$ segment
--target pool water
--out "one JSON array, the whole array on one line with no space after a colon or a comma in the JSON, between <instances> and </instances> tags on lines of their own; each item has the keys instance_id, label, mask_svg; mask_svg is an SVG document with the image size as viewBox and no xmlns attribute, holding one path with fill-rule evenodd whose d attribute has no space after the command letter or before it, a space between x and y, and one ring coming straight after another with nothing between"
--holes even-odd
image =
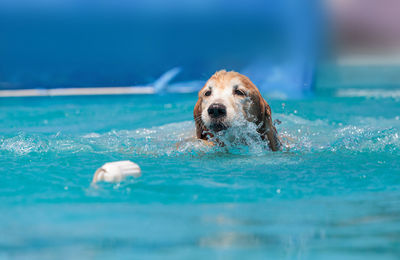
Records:
<instances>
[{"instance_id":1,"label":"pool water","mask_svg":"<svg viewBox=\"0 0 400 260\"><path fill-rule=\"evenodd\" d=\"M192 111L197 95L184 95L7 98L0 99L0 258L47 259L103 258L108 259L278 259L397 259L400 255L400 100L395 97L347 97L331 95L321 95L300 100L268 100L273 111L273 118L282 121L277 127L280 134L288 137L284 151L275 153L262 149L262 143L255 141L246 147L232 145L223 149L206 147L194 142L185 142L178 149L175 144L194 134ZM131 159L142 167L142 177L117 184L102 184L92 188L90 184L94 171L106 162Z\"/></svg>"}]
</instances>

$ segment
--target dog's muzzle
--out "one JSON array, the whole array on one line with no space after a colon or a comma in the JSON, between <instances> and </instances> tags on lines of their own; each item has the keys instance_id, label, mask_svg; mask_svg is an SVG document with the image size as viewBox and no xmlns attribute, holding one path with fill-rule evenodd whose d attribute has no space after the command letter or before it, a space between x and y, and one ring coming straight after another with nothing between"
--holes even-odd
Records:
<instances>
[{"instance_id":1,"label":"dog's muzzle","mask_svg":"<svg viewBox=\"0 0 400 260\"><path fill-rule=\"evenodd\" d=\"M226 111L226 106L222 104L216 103L209 105L208 112L209 116L213 119L219 119L226 116L227 112Z\"/></svg>"},{"instance_id":2,"label":"dog's muzzle","mask_svg":"<svg viewBox=\"0 0 400 260\"><path fill-rule=\"evenodd\" d=\"M225 105L219 103L215 103L210 105L207 111L211 119L210 129L217 132L220 131L224 130L228 127L224 124L223 120L224 120L227 114L227 110Z\"/></svg>"}]
</instances>

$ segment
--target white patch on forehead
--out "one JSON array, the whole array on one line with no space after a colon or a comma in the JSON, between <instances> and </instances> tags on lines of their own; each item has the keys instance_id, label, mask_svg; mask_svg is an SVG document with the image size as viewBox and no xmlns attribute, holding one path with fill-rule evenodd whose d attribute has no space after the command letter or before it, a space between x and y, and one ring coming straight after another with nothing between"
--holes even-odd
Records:
<instances>
[{"instance_id":1,"label":"white patch on forehead","mask_svg":"<svg viewBox=\"0 0 400 260\"><path fill-rule=\"evenodd\" d=\"M236 85L240 86L241 84L242 86L242 81L237 77L236 77L232 79L230 83L232 87Z\"/></svg>"},{"instance_id":2,"label":"white patch on forehead","mask_svg":"<svg viewBox=\"0 0 400 260\"><path fill-rule=\"evenodd\" d=\"M228 86L212 86L212 93L209 99L209 102L214 103L212 102L224 103L224 105L228 105L227 104L232 95L232 88Z\"/></svg>"}]
</instances>

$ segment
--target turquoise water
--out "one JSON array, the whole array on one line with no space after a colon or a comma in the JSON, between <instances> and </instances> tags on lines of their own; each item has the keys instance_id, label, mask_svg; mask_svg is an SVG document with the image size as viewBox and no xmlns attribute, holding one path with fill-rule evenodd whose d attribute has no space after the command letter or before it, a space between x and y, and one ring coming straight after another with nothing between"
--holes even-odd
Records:
<instances>
[{"instance_id":1,"label":"turquoise water","mask_svg":"<svg viewBox=\"0 0 400 260\"><path fill-rule=\"evenodd\" d=\"M112 259L178 259L182 258L195 259L323 259L397 259L400 255L400 132L400 100L393 97L352 97L318 96L302 100L270 100L274 118L282 122L276 129L289 138L284 151L275 153L263 150L261 143L254 142L248 147L232 146L222 150L189 142L177 149L175 144L193 134L192 110L196 99L195 95L164 96L134 96L23 98L0 99L0 258L46 259L97 258ZM128 180L120 184L101 184L96 189L89 185L96 169L106 162L131 159L142 167L142 177Z\"/></svg>"}]
</instances>

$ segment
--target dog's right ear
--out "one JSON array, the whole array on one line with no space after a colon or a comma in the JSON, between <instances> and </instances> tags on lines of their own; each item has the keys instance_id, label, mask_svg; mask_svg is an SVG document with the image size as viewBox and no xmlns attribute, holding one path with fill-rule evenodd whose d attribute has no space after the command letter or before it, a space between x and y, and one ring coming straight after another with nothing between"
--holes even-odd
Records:
<instances>
[{"instance_id":1,"label":"dog's right ear","mask_svg":"<svg viewBox=\"0 0 400 260\"><path fill-rule=\"evenodd\" d=\"M278 136L277 130L276 129L273 123L271 114L271 110L269 105L261 95L260 93L260 106L262 117L262 123L261 127L258 131L263 134L262 135L262 139L263 138L268 140L269 147L270 147L272 151L276 151L280 150L281 146L281 142Z\"/></svg>"},{"instance_id":2,"label":"dog's right ear","mask_svg":"<svg viewBox=\"0 0 400 260\"><path fill-rule=\"evenodd\" d=\"M208 131L205 127L203 122L201 118L202 110L202 105L201 107L202 102L201 98L199 98L194 108L194 110L193 112L196 130L196 135L198 139L202 139L205 140L207 139L205 131L206 132Z\"/></svg>"},{"instance_id":3,"label":"dog's right ear","mask_svg":"<svg viewBox=\"0 0 400 260\"><path fill-rule=\"evenodd\" d=\"M260 126L257 130L260 135L262 139L268 141L269 148L273 151L278 151L281 147L281 143L276 129L273 123L271 114L271 110L269 105L262 96L258 90L253 92L252 99L255 105L256 109L256 116L257 120L256 123Z\"/></svg>"}]
</instances>

